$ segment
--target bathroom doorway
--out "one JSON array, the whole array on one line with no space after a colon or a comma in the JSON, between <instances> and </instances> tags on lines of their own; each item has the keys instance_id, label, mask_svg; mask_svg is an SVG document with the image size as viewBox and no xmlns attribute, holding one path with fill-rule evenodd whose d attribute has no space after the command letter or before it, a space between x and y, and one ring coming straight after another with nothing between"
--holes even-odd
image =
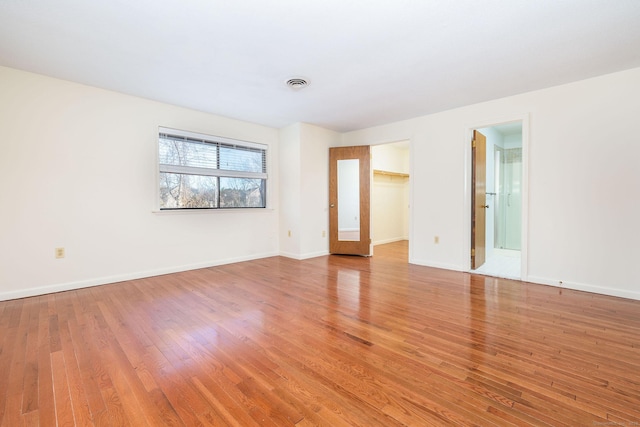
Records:
<instances>
[{"instance_id":1,"label":"bathroom doorway","mask_svg":"<svg viewBox=\"0 0 640 427\"><path fill-rule=\"evenodd\" d=\"M486 137L485 192L485 201L480 208L484 211L484 243L485 255L484 262L472 264L472 272L498 277L521 279L522 275L523 196L524 192L523 177L523 121L509 123L475 129Z\"/></svg>"}]
</instances>

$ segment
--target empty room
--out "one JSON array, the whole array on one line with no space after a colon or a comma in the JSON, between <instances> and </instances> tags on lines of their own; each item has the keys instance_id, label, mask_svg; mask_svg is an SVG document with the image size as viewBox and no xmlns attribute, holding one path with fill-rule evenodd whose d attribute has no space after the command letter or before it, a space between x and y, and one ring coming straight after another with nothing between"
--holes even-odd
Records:
<instances>
[{"instance_id":1,"label":"empty room","mask_svg":"<svg viewBox=\"0 0 640 427\"><path fill-rule=\"evenodd\" d=\"M0 371L0 426L419 426L468 425L631 426L640 424L640 282L636 268L640 253L640 119L640 2L633 0L292 1L156 1L8 0L0 2Z\"/></svg>"}]
</instances>

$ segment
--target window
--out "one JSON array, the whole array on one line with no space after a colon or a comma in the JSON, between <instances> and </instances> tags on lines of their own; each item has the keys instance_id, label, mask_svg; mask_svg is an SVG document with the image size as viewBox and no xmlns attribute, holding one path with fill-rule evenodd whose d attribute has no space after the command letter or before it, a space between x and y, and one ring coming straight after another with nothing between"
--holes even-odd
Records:
<instances>
[{"instance_id":1,"label":"window","mask_svg":"<svg viewBox=\"0 0 640 427\"><path fill-rule=\"evenodd\" d=\"M234 140L165 128L159 128L159 181L160 209L260 208L266 208L266 159L267 145Z\"/></svg>"}]
</instances>

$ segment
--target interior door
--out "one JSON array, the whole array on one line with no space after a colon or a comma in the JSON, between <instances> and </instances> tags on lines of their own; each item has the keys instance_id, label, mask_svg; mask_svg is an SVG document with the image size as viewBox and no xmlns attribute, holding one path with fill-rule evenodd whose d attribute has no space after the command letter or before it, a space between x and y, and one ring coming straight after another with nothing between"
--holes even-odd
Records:
<instances>
[{"instance_id":1,"label":"interior door","mask_svg":"<svg viewBox=\"0 0 640 427\"><path fill-rule=\"evenodd\" d=\"M329 248L331 254L371 255L370 222L370 191L371 169L370 146L354 146L352 147L340 147L330 148L329 213Z\"/></svg>"},{"instance_id":2,"label":"interior door","mask_svg":"<svg viewBox=\"0 0 640 427\"><path fill-rule=\"evenodd\" d=\"M471 268L476 269L483 265L485 261L485 238L486 210L488 206L486 203L486 137L481 133L474 129L474 134L472 144L472 211L471 215L472 219L471 234Z\"/></svg>"}]
</instances>

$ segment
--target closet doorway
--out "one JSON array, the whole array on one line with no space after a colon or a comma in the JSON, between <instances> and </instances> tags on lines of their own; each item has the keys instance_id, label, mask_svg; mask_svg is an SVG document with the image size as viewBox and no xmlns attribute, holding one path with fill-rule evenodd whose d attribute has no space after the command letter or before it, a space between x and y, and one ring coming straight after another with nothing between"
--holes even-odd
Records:
<instances>
[{"instance_id":1,"label":"closet doorway","mask_svg":"<svg viewBox=\"0 0 640 427\"><path fill-rule=\"evenodd\" d=\"M409 213L410 163L410 145L409 140L394 142L371 146L372 168L373 172L371 205L372 227L372 241L374 246L397 242L408 241L409 235L409 225L410 217Z\"/></svg>"},{"instance_id":2,"label":"closet doorway","mask_svg":"<svg viewBox=\"0 0 640 427\"><path fill-rule=\"evenodd\" d=\"M329 231L330 254L374 255L374 246L389 245L383 252L402 252L408 263L409 209L409 140L370 146L336 147L330 149L329 210Z\"/></svg>"}]
</instances>

